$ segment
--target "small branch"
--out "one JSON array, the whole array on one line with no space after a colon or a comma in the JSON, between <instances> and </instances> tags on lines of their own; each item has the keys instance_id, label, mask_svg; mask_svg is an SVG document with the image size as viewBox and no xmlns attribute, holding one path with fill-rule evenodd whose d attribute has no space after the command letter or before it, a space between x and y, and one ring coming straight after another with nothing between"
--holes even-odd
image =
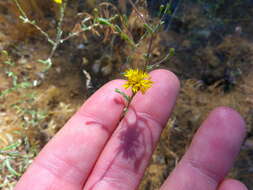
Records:
<instances>
[{"instance_id":1,"label":"small branch","mask_svg":"<svg viewBox=\"0 0 253 190\"><path fill-rule=\"evenodd\" d=\"M131 102L136 93L132 92L132 94L129 98L129 102L128 100L127 105L125 108L125 112L127 112L129 108Z\"/></svg>"},{"instance_id":2,"label":"small branch","mask_svg":"<svg viewBox=\"0 0 253 190\"><path fill-rule=\"evenodd\" d=\"M15 4L16 4L19 11L21 15L21 17L20 18L24 21L22 22L27 23L33 26L43 35L44 35L50 44L54 45L55 43L44 30L35 23L35 21L31 21L28 17L25 12L22 8L18 1L19 0L14 0Z\"/></svg>"},{"instance_id":3,"label":"small branch","mask_svg":"<svg viewBox=\"0 0 253 190\"><path fill-rule=\"evenodd\" d=\"M174 11L172 15L171 14L171 18L168 24L166 31L168 31L168 29L169 29L172 22L173 16L174 18L179 8L180 4L182 0L179 0L177 4L177 6ZM164 13L163 18L165 15Z\"/></svg>"},{"instance_id":4,"label":"small branch","mask_svg":"<svg viewBox=\"0 0 253 190\"><path fill-rule=\"evenodd\" d=\"M153 64L152 65L152 66L156 66L157 64L157 66L164 62L165 61L170 57L170 54L167 54L163 59L158 62L157 62Z\"/></svg>"},{"instance_id":5,"label":"small branch","mask_svg":"<svg viewBox=\"0 0 253 190\"><path fill-rule=\"evenodd\" d=\"M150 41L149 42L147 56L146 61L144 67L144 72L145 72L147 67L150 63L150 58L152 47L153 40L154 36L155 35L151 34Z\"/></svg>"},{"instance_id":6,"label":"small branch","mask_svg":"<svg viewBox=\"0 0 253 190\"><path fill-rule=\"evenodd\" d=\"M151 54L153 39L154 37L153 33L154 35L155 29L154 31L152 27L150 27L150 26L146 21L144 18L138 10L136 6L135 5L132 0L129 0L130 3L137 14L142 21L143 21L144 25L147 25L145 26L149 28L153 31L147 33L148 36L148 33L151 33L151 35L148 47L147 57L145 63L144 68L143 70L145 71L150 62L150 54ZM147 35L142 35L145 36ZM141 39L143 39L142 37Z\"/></svg>"},{"instance_id":7,"label":"small branch","mask_svg":"<svg viewBox=\"0 0 253 190\"><path fill-rule=\"evenodd\" d=\"M174 48L171 48L169 53L162 59L158 62L154 63L151 64L152 69L153 68L160 65L162 63L174 55L175 51Z\"/></svg>"},{"instance_id":8,"label":"small branch","mask_svg":"<svg viewBox=\"0 0 253 190\"><path fill-rule=\"evenodd\" d=\"M143 23L149 25L147 23L141 14L138 10L136 6L135 5L132 0L129 0L130 3L133 8L139 17L143 22Z\"/></svg>"},{"instance_id":9,"label":"small branch","mask_svg":"<svg viewBox=\"0 0 253 190\"><path fill-rule=\"evenodd\" d=\"M25 16L23 17L28 18L26 14L22 8L17 0L14 0L14 1L18 8L22 16Z\"/></svg>"},{"instance_id":10,"label":"small branch","mask_svg":"<svg viewBox=\"0 0 253 190\"><path fill-rule=\"evenodd\" d=\"M56 37L55 42L52 49L49 57L47 58L50 59L53 57L53 56L55 52L59 45L60 44L62 43L62 38L61 40L63 32L62 29L62 24L65 13L66 6L67 4L67 0L65 0L63 4L60 9L60 17L57 28L57 33Z\"/></svg>"}]
</instances>

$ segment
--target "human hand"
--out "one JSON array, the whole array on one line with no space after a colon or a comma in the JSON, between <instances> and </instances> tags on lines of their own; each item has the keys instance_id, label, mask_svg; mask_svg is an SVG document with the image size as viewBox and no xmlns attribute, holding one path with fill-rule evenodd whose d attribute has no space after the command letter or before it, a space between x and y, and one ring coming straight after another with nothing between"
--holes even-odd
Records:
<instances>
[{"instance_id":1,"label":"human hand","mask_svg":"<svg viewBox=\"0 0 253 190\"><path fill-rule=\"evenodd\" d=\"M161 132L167 121L175 102L179 89L179 83L175 75L165 70L155 70L151 74L153 85L144 95L140 93L135 96L125 116L121 121L124 105L124 100L121 95L115 92L115 87L130 95L130 91L122 89L123 80L117 80L109 82L88 99L80 109L43 149L16 185L15 190L129 190L133 190L137 188L157 142ZM231 179L224 179L232 165L245 135L244 121L238 113L229 108L221 107L211 112L196 134L187 152L163 185L160 190L245 190L247 189L241 182Z\"/></svg>"}]
</instances>

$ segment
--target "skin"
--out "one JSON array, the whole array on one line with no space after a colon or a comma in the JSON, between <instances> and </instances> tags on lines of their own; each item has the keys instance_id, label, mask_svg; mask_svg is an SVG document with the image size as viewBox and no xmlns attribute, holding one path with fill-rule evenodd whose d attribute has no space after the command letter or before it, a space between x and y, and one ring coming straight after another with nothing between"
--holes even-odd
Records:
<instances>
[{"instance_id":1,"label":"skin","mask_svg":"<svg viewBox=\"0 0 253 190\"><path fill-rule=\"evenodd\" d=\"M126 115L122 118L125 102L121 95L115 92L115 87L131 96L131 92L122 88L124 80L115 80L108 83L91 96L77 112L43 149L16 185L15 190L111 190L133 190L137 189L163 128L165 126L176 100L180 85L176 76L167 70L156 70L151 73L153 85L143 96L140 92L134 98ZM174 170L163 184L160 190L248 190L240 181L225 178L235 159L245 136L245 125L243 120L237 112L227 107L219 107L212 111L196 133L188 150Z\"/></svg>"}]
</instances>

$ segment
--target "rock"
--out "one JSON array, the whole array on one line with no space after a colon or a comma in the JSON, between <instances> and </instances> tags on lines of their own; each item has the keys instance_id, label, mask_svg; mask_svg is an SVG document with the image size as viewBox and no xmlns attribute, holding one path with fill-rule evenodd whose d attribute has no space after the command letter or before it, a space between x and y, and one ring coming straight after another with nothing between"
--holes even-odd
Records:
<instances>
[{"instance_id":1,"label":"rock","mask_svg":"<svg viewBox=\"0 0 253 190\"><path fill-rule=\"evenodd\" d=\"M112 70L113 67L111 63L110 63L105 66L101 68L101 73L102 71L103 76L107 76L111 74L113 69Z\"/></svg>"},{"instance_id":2,"label":"rock","mask_svg":"<svg viewBox=\"0 0 253 190\"><path fill-rule=\"evenodd\" d=\"M101 66L101 61L100 60L96 60L94 64L92 66L92 71L96 74L98 74L99 71Z\"/></svg>"},{"instance_id":3,"label":"rock","mask_svg":"<svg viewBox=\"0 0 253 190\"><path fill-rule=\"evenodd\" d=\"M84 65L88 65L89 63L88 59L85 57L83 57L82 60L82 64Z\"/></svg>"}]
</instances>

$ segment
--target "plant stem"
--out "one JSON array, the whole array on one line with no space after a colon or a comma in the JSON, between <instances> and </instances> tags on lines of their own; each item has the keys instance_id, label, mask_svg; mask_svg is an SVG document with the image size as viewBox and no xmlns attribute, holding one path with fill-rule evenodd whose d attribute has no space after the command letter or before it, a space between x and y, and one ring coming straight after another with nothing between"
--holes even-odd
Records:
<instances>
[{"instance_id":1,"label":"plant stem","mask_svg":"<svg viewBox=\"0 0 253 190\"><path fill-rule=\"evenodd\" d=\"M130 3L133 8L141 20L142 20L144 24L148 25L148 24L145 20L142 14L140 13L135 5L132 0L129 0Z\"/></svg>"},{"instance_id":2,"label":"plant stem","mask_svg":"<svg viewBox=\"0 0 253 190\"><path fill-rule=\"evenodd\" d=\"M53 46L49 57L47 58L50 59L53 57L53 56L55 52L58 47L62 42L62 35L63 33L62 28L62 24L65 13L66 6L67 4L67 0L65 0L63 4L60 8L60 17L57 27L57 32L55 42Z\"/></svg>"},{"instance_id":3,"label":"plant stem","mask_svg":"<svg viewBox=\"0 0 253 190\"><path fill-rule=\"evenodd\" d=\"M21 14L23 18L22 20L24 20L22 21L31 25L37 29L42 35L44 35L50 44L55 45L55 43L44 30L35 23L35 21L30 20L23 9L22 8L18 1L19 0L14 0L14 1L17 6L17 7Z\"/></svg>"},{"instance_id":4,"label":"plant stem","mask_svg":"<svg viewBox=\"0 0 253 190\"><path fill-rule=\"evenodd\" d=\"M137 93L132 92L132 95L130 97L126 107L125 108L126 112L125 110L126 113L129 108L131 102L133 98L136 94Z\"/></svg>"},{"instance_id":5,"label":"plant stem","mask_svg":"<svg viewBox=\"0 0 253 190\"><path fill-rule=\"evenodd\" d=\"M144 69L144 73L146 71L147 67L150 63L150 58L152 47L153 40L154 36L152 32L149 43L147 56L146 61L144 67L143 71Z\"/></svg>"}]
</instances>

